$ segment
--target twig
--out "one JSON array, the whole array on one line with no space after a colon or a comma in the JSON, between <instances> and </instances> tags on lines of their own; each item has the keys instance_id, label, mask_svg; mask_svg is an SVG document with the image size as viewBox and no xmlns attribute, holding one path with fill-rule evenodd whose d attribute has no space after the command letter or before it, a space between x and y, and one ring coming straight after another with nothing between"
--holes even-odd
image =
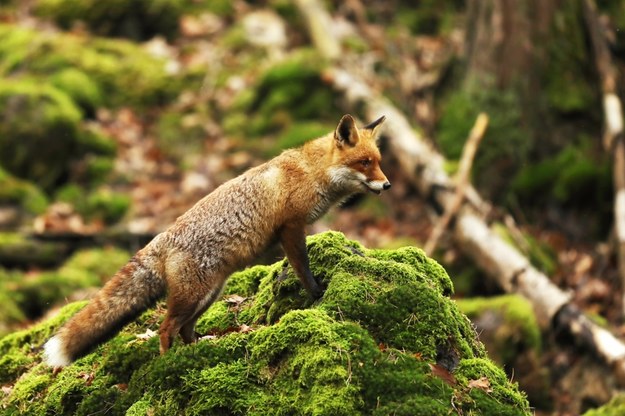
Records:
<instances>
[{"instance_id":1,"label":"twig","mask_svg":"<svg viewBox=\"0 0 625 416\"><path fill-rule=\"evenodd\" d=\"M488 116L484 113L480 113L477 118L475 123L464 146L461 158L459 169L455 178L456 186L456 191L453 198L441 218L436 224L428 240L425 245L424 250L429 257L436 248L443 233L447 228L453 217L455 217L465 198L466 190L470 182L470 174L472 166L477 150L486 130L488 123Z\"/></svg>"}]
</instances>

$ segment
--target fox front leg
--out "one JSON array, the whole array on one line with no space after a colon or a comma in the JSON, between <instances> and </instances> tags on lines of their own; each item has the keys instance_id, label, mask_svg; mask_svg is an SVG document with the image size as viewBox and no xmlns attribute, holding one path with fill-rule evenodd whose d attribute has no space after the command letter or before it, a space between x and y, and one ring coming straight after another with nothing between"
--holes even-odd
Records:
<instances>
[{"instance_id":1,"label":"fox front leg","mask_svg":"<svg viewBox=\"0 0 625 416\"><path fill-rule=\"evenodd\" d=\"M316 299L322 296L323 291L322 287L310 270L305 238L304 225L299 226L286 226L281 229L279 237L281 245L286 254L288 260L304 287L311 296Z\"/></svg>"}]
</instances>

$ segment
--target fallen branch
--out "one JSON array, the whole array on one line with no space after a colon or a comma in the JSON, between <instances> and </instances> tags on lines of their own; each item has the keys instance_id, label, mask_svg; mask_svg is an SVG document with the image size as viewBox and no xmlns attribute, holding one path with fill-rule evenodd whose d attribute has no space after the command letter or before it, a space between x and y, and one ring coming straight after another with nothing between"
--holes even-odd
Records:
<instances>
[{"instance_id":1,"label":"fallen branch","mask_svg":"<svg viewBox=\"0 0 625 416\"><path fill-rule=\"evenodd\" d=\"M443 216L436 224L429 238L424 247L424 250L428 256L431 256L437 245L440 238L450 223L451 219L455 217L464 200L467 187L470 183L470 175L471 169L479 144L485 133L488 122L488 116L484 113L480 113L474 125L464 146L459 169L455 178L456 186L456 191L449 207L445 209Z\"/></svg>"},{"instance_id":2,"label":"fallen branch","mask_svg":"<svg viewBox=\"0 0 625 416\"><path fill-rule=\"evenodd\" d=\"M528 259L494 232L472 206L486 206L472 186L468 186L466 194L471 196L472 205L466 204L459 211L452 233L458 245L484 272L492 277L506 292L519 293L531 302L539 323L544 330L554 327L569 333L584 347L593 351L608 364L612 365L621 383L625 382L625 345L610 332L600 327L589 319L571 301L571 296L553 284L547 276L533 267ZM326 72L325 79L332 83L335 89L343 94L350 107L362 109L368 119L374 120L381 115L386 115L385 134L390 137L389 147L397 158L400 166L420 193L441 207L451 207L454 196L450 191L454 185L443 168L444 158L416 133L403 113L363 81L354 75L355 71L335 66ZM326 11L318 4L314 14L307 15L307 19L317 19L317 23L323 28L323 22L331 21ZM325 27L325 33L331 33L331 28ZM334 39L337 49L340 44Z\"/></svg>"},{"instance_id":3,"label":"fallen branch","mask_svg":"<svg viewBox=\"0 0 625 416\"><path fill-rule=\"evenodd\" d=\"M605 122L605 143L608 151L612 151L613 159L614 197L614 224L617 243L616 252L622 291L622 301L621 314L625 317L625 141L623 131L624 120L621 101L617 95L618 87L618 80L616 68L612 61L608 45L600 27L594 0L584 0L584 15L594 51L596 67L601 81L603 96L603 106Z\"/></svg>"}]
</instances>

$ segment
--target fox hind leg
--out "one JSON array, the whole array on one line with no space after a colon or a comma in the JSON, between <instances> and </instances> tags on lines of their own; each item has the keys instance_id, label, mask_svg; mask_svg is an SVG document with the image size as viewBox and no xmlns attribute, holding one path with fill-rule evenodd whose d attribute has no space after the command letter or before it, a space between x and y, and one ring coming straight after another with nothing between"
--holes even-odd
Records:
<instances>
[{"instance_id":1,"label":"fox hind leg","mask_svg":"<svg viewBox=\"0 0 625 416\"><path fill-rule=\"evenodd\" d=\"M201 335L195 331L195 327L196 323L199 318L218 297L222 290L217 290L215 291L210 291L197 305L195 314L188 320L184 323L180 330L180 335L184 343L188 344L196 342Z\"/></svg>"}]
</instances>

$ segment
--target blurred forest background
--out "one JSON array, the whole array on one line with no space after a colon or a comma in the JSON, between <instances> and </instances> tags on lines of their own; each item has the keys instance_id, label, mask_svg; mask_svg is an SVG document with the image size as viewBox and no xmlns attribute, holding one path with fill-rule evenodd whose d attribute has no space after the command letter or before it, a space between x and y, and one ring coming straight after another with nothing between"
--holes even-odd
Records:
<instances>
[{"instance_id":1,"label":"blurred forest background","mask_svg":"<svg viewBox=\"0 0 625 416\"><path fill-rule=\"evenodd\" d=\"M625 0L427 0L267 1L187 0L0 0L0 336L26 326L68 301L88 297L136 251L214 187L286 149L333 130L343 113L355 114L363 124L373 120L371 112L341 82L355 87L383 101L409 122L408 131L436 155L444 172L461 184L463 148L480 113L487 115L473 132L480 140L473 162L465 197L457 191L459 205L473 193L481 195L480 216L495 234L514 247L566 297L566 303L595 326L606 329L617 338L625 338L622 276L625 272L625 231L617 226L625 217L625 167L620 100L625 90ZM309 231L338 230L370 247L425 246L429 239L431 255L447 269L455 284L455 299L473 321L489 352L526 393L537 414L576 415L617 398L625 377L617 363L623 356L608 358L588 339L562 323L562 316L541 319L532 300L501 283L454 234L454 214L446 219L436 244L430 238L448 207L436 202L435 185L426 192L417 183L429 168L423 162L410 172L392 141L402 134L395 114L387 114L389 126L382 141L383 167L394 187L382 196L367 195L331 212ZM272 251L263 261L274 262L282 254Z\"/></svg>"}]
</instances>

